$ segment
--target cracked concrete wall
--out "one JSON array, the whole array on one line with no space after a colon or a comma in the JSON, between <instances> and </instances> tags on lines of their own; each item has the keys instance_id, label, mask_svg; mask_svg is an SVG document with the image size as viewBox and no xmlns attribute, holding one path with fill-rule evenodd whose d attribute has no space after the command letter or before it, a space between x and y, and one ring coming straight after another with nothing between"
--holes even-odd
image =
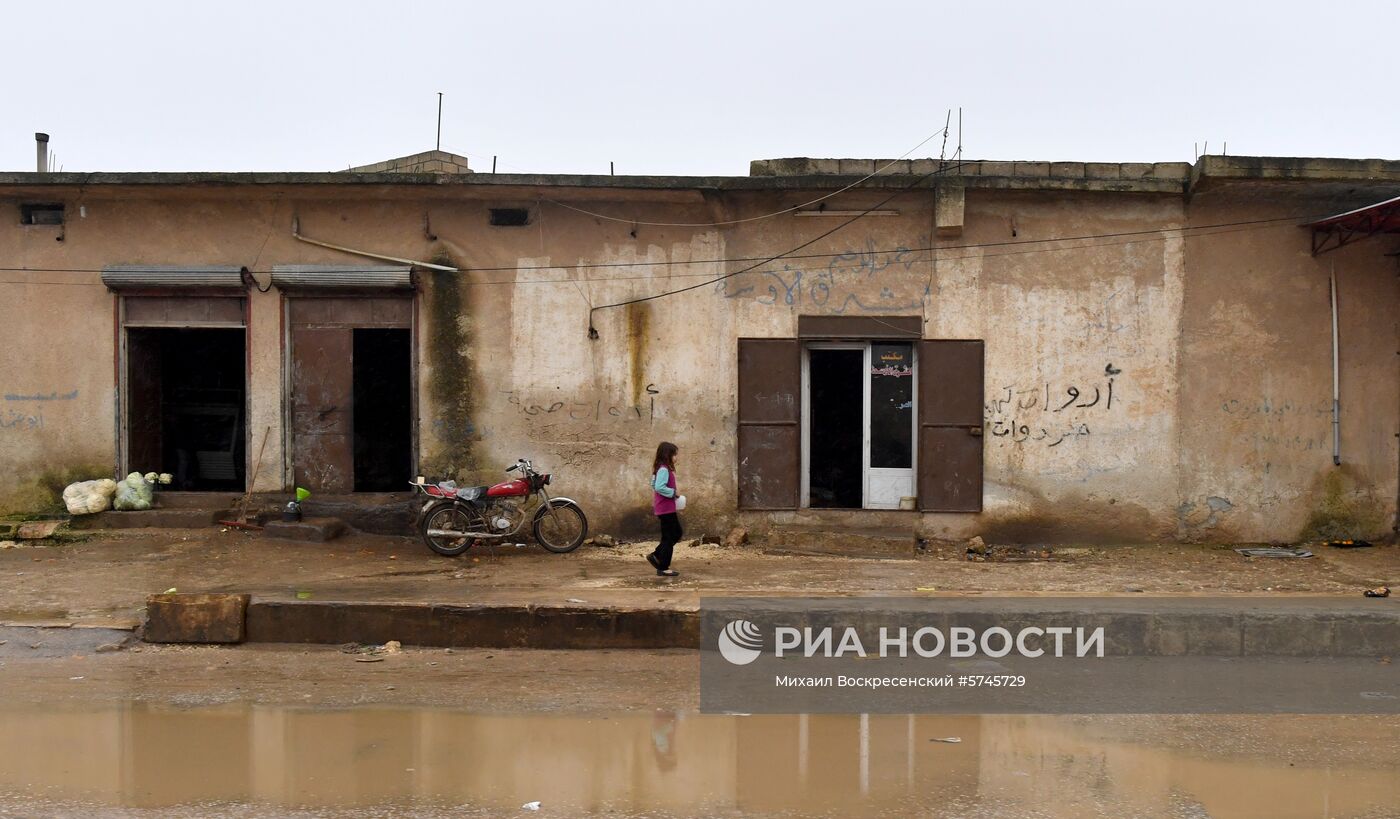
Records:
<instances>
[{"instance_id":1,"label":"cracked concrete wall","mask_svg":"<svg viewBox=\"0 0 1400 819\"><path fill-rule=\"evenodd\" d=\"M354 257L296 242L289 233L293 213L307 236L387 254L463 266L467 273L423 275L417 312L419 472L490 483L518 456L529 456L556 475L554 491L582 500L598 531L650 531L647 480L652 452L660 439L680 443L690 533L718 532L735 520L736 338L795 336L799 314L920 315L928 337L986 340L984 514L847 513L851 525L916 527L924 536L1048 540L1280 540L1350 525L1372 537L1388 527L1395 499L1397 394L1394 272L1378 239L1333 254L1343 284L1344 468L1333 471L1320 405L1331 394L1325 278L1333 259L1308 256L1306 233L1293 226L1195 236L1141 232L1338 209L1341 201L1284 202L1244 195L1041 191L967 189L962 237L937 238L930 192L910 193L884 206L898 215L871 217L818 240L843 218L780 216L741 222L809 199L803 192L597 191L579 206L639 222L601 220L528 196L376 187L373 196L338 186L309 189L248 186L234 189L164 188L85 191L86 217L70 212L63 243L39 229L0 228L0 257L26 268L94 268L117 263L249 265L356 262ZM113 299L93 273L24 274L0 305L4 393L74 398L0 404L0 507L30 509L39 483L113 472L116 447ZM278 489L285 481L282 418L281 294L250 291L251 434L273 429L259 489ZM762 257L818 239L791 258L672 297L614 309L605 305L707 281L745 266L715 259ZM529 206L530 225L489 227L487 208ZM889 193L851 191L831 201L833 209L858 210L879 204ZM803 512L762 515L775 522L830 520ZM1104 238L1046 245L1039 240L1093 234ZM645 225L641 222L717 223L707 227Z\"/></svg>"}]
</instances>

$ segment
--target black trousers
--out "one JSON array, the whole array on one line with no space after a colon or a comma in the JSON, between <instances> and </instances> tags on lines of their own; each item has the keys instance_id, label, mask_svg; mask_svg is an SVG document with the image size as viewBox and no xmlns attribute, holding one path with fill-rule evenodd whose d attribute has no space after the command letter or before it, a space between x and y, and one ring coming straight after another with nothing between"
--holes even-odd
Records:
<instances>
[{"instance_id":1,"label":"black trousers","mask_svg":"<svg viewBox=\"0 0 1400 819\"><path fill-rule=\"evenodd\" d=\"M657 561L661 570L669 569L673 554L673 548L683 536L683 531L677 514L673 512L657 516L661 526L661 539L654 553L657 557Z\"/></svg>"}]
</instances>

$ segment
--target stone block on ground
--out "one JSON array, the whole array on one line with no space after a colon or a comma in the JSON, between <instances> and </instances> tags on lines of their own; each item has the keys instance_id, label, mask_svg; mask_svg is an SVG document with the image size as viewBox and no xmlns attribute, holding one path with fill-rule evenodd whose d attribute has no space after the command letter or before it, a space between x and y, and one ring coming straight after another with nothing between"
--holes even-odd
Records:
<instances>
[{"instance_id":1,"label":"stone block on ground","mask_svg":"<svg viewBox=\"0 0 1400 819\"><path fill-rule=\"evenodd\" d=\"M58 520L41 520L39 521L28 521L20 523L16 530L16 538L20 540L34 540L52 537L63 525L64 521Z\"/></svg>"},{"instance_id":2,"label":"stone block on ground","mask_svg":"<svg viewBox=\"0 0 1400 819\"><path fill-rule=\"evenodd\" d=\"M199 594L169 593L149 596L147 600L147 617L143 637L144 641L156 643L238 643L243 641L245 633L245 616L250 596L243 594Z\"/></svg>"},{"instance_id":3,"label":"stone block on ground","mask_svg":"<svg viewBox=\"0 0 1400 819\"><path fill-rule=\"evenodd\" d=\"M346 533L347 527L340 519L328 517L309 517L298 521L270 520L264 527L263 534L270 537L311 542L323 542L335 539Z\"/></svg>"}]
</instances>

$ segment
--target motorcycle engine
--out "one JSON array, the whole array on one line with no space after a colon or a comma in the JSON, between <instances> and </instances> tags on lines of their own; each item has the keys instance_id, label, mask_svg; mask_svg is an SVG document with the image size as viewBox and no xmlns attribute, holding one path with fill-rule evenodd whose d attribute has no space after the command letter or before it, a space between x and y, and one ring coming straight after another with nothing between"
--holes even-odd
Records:
<instances>
[{"instance_id":1,"label":"motorcycle engine","mask_svg":"<svg viewBox=\"0 0 1400 819\"><path fill-rule=\"evenodd\" d=\"M503 499L490 502L485 510L485 517L491 531L499 533L505 533L517 530L524 519L524 508L523 503L515 499Z\"/></svg>"}]
</instances>

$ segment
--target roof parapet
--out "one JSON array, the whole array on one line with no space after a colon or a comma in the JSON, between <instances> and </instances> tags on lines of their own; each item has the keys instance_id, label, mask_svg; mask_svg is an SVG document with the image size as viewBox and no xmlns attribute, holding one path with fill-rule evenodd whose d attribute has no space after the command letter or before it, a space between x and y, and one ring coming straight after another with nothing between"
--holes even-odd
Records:
<instances>
[{"instance_id":1,"label":"roof parapet","mask_svg":"<svg viewBox=\"0 0 1400 819\"><path fill-rule=\"evenodd\" d=\"M1188 180L1192 165L1181 162L1147 163L1122 163L976 160L964 161L929 159L827 159L798 157L756 160L750 163L750 177L843 175L920 176L942 172L947 176L968 177L996 177L1010 179L1083 179L1109 181L1165 180L1184 184Z\"/></svg>"}]
</instances>

